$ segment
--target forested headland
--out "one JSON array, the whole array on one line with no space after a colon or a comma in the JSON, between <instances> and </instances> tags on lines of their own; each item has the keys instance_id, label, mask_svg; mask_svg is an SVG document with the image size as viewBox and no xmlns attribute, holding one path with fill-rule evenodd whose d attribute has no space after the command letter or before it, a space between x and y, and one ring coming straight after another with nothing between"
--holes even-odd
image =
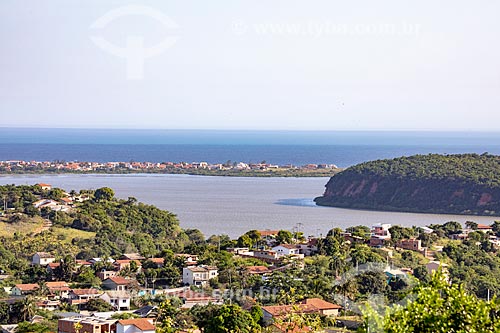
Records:
<instances>
[{"instance_id":1,"label":"forested headland","mask_svg":"<svg viewBox=\"0 0 500 333\"><path fill-rule=\"evenodd\" d=\"M481 155L475 154L445 155L434 154L405 157L367 162L349 168L333 176L326 185L326 189L323 196L314 199L318 205L363 209L415 212L482 215L493 216L500 216L500 156L491 155L486 153Z\"/></svg>"}]
</instances>

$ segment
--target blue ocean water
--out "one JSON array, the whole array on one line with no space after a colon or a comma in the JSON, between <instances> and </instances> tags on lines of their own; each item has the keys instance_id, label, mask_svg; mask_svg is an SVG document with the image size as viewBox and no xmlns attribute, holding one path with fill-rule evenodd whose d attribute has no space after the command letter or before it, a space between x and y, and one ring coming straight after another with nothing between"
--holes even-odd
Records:
<instances>
[{"instance_id":1,"label":"blue ocean water","mask_svg":"<svg viewBox=\"0 0 500 333\"><path fill-rule=\"evenodd\" d=\"M486 132L412 132L395 131L391 132L369 131L250 131L184 130L116 130L94 129L44 129L0 128L0 160L75 161L94 161L98 162L113 161L187 162L204 161L211 163L219 163L228 161L257 162L265 161L269 163L302 165L310 163L327 163L345 167L370 160L416 154L439 153L449 154L456 153L489 153L500 154L500 133Z\"/></svg>"}]
</instances>

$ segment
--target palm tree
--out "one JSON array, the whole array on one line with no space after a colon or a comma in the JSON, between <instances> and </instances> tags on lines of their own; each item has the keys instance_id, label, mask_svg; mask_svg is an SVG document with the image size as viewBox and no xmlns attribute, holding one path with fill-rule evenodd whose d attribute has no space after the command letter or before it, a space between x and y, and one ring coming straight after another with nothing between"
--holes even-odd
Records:
<instances>
[{"instance_id":1,"label":"palm tree","mask_svg":"<svg viewBox=\"0 0 500 333\"><path fill-rule=\"evenodd\" d=\"M20 310L20 315L22 319L23 317L23 321L27 321L32 318L35 314L36 310L36 305L34 297L29 295L22 300Z\"/></svg>"}]
</instances>

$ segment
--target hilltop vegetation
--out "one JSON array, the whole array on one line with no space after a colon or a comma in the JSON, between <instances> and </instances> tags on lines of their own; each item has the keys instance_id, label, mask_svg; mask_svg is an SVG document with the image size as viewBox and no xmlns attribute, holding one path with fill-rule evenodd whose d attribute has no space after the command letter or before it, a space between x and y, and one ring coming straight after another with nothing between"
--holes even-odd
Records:
<instances>
[{"instance_id":1,"label":"hilltop vegetation","mask_svg":"<svg viewBox=\"0 0 500 333\"><path fill-rule=\"evenodd\" d=\"M487 154L440 155L436 154L430 154L367 162L351 167L332 177L327 184L324 195L314 200L320 205L353 208L418 212L490 215L500 215L500 157Z\"/></svg>"},{"instance_id":2,"label":"hilltop vegetation","mask_svg":"<svg viewBox=\"0 0 500 333\"><path fill-rule=\"evenodd\" d=\"M53 252L62 258L67 255L83 258L116 256L128 252L139 252L146 256L169 250L181 251L191 243L190 236L180 228L178 220L174 214L156 207L138 202L135 198L121 199L115 198L112 190L108 188L71 193L72 196L82 196L89 199L76 204L68 211L54 211L49 208L36 209L32 204L41 198L60 199L65 193L59 189L44 190L39 186L21 186L7 185L0 187L0 198L2 202L0 222L2 229L0 236L0 250L1 255L0 269L9 272L26 268L26 260L37 251ZM40 229L45 221L50 221L53 226L47 230ZM3 200L5 204L6 211L3 210Z\"/></svg>"}]
</instances>

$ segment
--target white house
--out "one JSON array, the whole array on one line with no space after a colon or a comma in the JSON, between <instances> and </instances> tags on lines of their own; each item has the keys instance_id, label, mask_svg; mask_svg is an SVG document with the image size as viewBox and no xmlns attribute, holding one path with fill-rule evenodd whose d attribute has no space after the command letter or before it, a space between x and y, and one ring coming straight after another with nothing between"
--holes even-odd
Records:
<instances>
[{"instance_id":1,"label":"white house","mask_svg":"<svg viewBox=\"0 0 500 333\"><path fill-rule=\"evenodd\" d=\"M114 307L115 309L120 310L129 310L130 308L130 298L131 300L130 294L126 291L107 291L99 297Z\"/></svg>"},{"instance_id":2,"label":"white house","mask_svg":"<svg viewBox=\"0 0 500 333\"><path fill-rule=\"evenodd\" d=\"M45 266L55 261L55 256L45 252L38 252L34 254L32 258L32 264L35 265L40 265Z\"/></svg>"},{"instance_id":3,"label":"white house","mask_svg":"<svg viewBox=\"0 0 500 333\"><path fill-rule=\"evenodd\" d=\"M209 280L218 276L218 271L216 267L203 265L201 266L191 267L187 267L183 268L183 284L201 286L205 285Z\"/></svg>"},{"instance_id":4,"label":"white house","mask_svg":"<svg viewBox=\"0 0 500 333\"><path fill-rule=\"evenodd\" d=\"M134 319L119 320L116 324L116 333L155 333L155 326L153 323L153 319L143 318L138 318Z\"/></svg>"},{"instance_id":5,"label":"white house","mask_svg":"<svg viewBox=\"0 0 500 333\"><path fill-rule=\"evenodd\" d=\"M287 256L296 256L303 257L304 255L300 253L300 247L299 249L296 245L290 244L282 244L272 248L272 250L276 253L278 257Z\"/></svg>"}]
</instances>

